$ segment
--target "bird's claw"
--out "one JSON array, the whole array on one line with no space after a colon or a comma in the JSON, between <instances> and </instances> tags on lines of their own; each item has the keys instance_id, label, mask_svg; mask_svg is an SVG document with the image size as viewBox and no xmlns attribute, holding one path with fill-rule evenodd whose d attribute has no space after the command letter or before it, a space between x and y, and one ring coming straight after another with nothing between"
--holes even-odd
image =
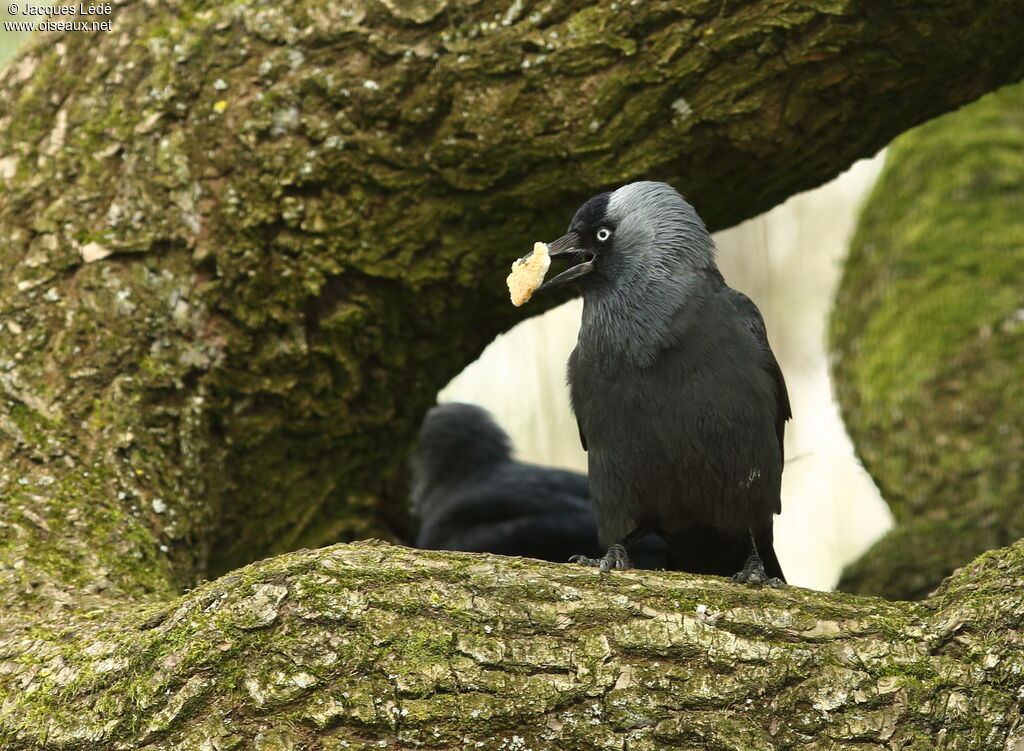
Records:
<instances>
[{"instance_id":1,"label":"bird's claw","mask_svg":"<svg viewBox=\"0 0 1024 751\"><path fill-rule=\"evenodd\" d=\"M748 559L743 569L732 576L730 580L734 583L744 583L756 585L763 585L775 588L780 588L784 586L784 581L778 577L767 577L763 564L759 559Z\"/></svg>"},{"instance_id":2,"label":"bird's claw","mask_svg":"<svg viewBox=\"0 0 1024 751\"><path fill-rule=\"evenodd\" d=\"M582 555L575 555L570 558L570 562L593 567L597 567L602 573L607 572L613 569L620 570L626 570L632 568L632 563L624 546L620 544L616 544L611 546L603 557L599 559L592 558Z\"/></svg>"}]
</instances>

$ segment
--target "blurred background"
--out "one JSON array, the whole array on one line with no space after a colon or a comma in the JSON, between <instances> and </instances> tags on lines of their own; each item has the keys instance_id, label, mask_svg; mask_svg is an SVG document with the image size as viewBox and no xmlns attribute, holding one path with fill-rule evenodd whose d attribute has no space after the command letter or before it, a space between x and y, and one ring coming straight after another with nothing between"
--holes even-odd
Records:
<instances>
[{"instance_id":1,"label":"blurred background","mask_svg":"<svg viewBox=\"0 0 1024 751\"><path fill-rule=\"evenodd\" d=\"M783 477L783 512L776 520L776 549L791 584L819 589L833 588L844 565L860 556L866 548L892 526L892 517L871 480L855 457L831 392L825 343L827 317L860 206L879 175L885 152L869 160L862 160L827 185L796 196L763 215L715 235L719 266L729 284L750 296L764 315L771 344L785 375L794 415L786 430L787 463ZM586 472L586 459L570 409L565 376L566 360L575 344L583 301L578 299L523 322L494 341L480 357L439 393L438 402L467 401L489 408L511 436L521 460ZM534 241L554 238L523 238L524 253Z\"/></svg>"},{"instance_id":2,"label":"blurred background","mask_svg":"<svg viewBox=\"0 0 1024 751\"><path fill-rule=\"evenodd\" d=\"M28 38L29 34L25 32L9 30L6 25L0 32L0 65L4 64L17 50L20 45ZM9 4L4 4L0 12L0 22L7 24L13 22L19 22L28 20L28 17L22 15L12 16L9 11L12 6Z\"/></svg>"}]
</instances>

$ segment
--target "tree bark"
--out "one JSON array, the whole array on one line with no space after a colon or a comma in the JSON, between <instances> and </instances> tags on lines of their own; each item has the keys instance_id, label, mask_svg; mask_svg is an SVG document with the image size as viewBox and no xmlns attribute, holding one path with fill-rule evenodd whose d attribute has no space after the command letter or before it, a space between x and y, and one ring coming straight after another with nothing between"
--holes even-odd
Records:
<instances>
[{"instance_id":1,"label":"tree bark","mask_svg":"<svg viewBox=\"0 0 1024 751\"><path fill-rule=\"evenodd\" d=\"M874 709L895 701L899 732L924 739L945 721L958 730L949 747L968 747L983 733L1009 738L1014 675L991 684L987 659L943 635L962 671L916 658L925 609L829 595L759 592L701 583L699 597L683 577L649 576L650 596L630 588L640 574L603 579L573 569L365 547L283 555L179 596L181 588L271 553L374 534L401 538L405 449L438 388L520 315L507 304L502 280L509 262L537 239L554 237L588 194L637 177L668 178L690 196L714 229L742 219L828 178L906 128L1024 74L1010 1L958 8L781 2L695 3L684 12L661 4L476 2L115 3L111 34L40 35L0 79L0 325L0 738L5 748L208 747L288 748L318 732L325 747L444 734L450 746L553 733L574 748L628 740L633 749L702 737L722 747L780 737L794 748L825 732L895 739ZM996 601L970 597L979 632L1004 634L1010 651L1019 606L999 601L1008 619L991 626ZM975 576L990 592L1018 578L982 563ZM704 680L689 684L680 668L697 654L708 660ZM837 630L870 650L833 653ZM848 695L850 665L863 663L869 680ZM628 699L594 711L591 699L606 695ZM492 655L488 629L510 635ZM924 704L926 684L941 698Z\"/></svg>"},{"instance_id":2,"label":"tree bark","mask_svg":"<svg viewBox=\"0 0 1024 751\"><path fill-rule=\"evenodd\" d=\"M170 601L144 607L118 606L18 625L18 616L6 615L0 649L0 741L7 751L74 749L339 749L347 748L586 749L898 749L1018 749L1024 740L1021 712L1024 659L1024 542L987 554L949 580L934 598L919 604L789 588L777 591L665 572L615 572L474 554L428 553L373 542L290 553L246 567Z\"/></svg>"},{"instance_id":3,"label":"tree bark","mask_svg":"<svg viewBox=\"0 0 1024 751\"><path fill-rule=\"evenodd\" d=\"M1014 85L898 138L888 153L885 168L863 212L838 293L832 323L835 382L845 421L861 458L893 510L898 526L845 572L840 585L844 590L899 599L922 598L953 570L983 552L1024 537L1024 387L1021 376L1024 359L1024 212L1024 87Z\"/></svg>"}]
</instances>

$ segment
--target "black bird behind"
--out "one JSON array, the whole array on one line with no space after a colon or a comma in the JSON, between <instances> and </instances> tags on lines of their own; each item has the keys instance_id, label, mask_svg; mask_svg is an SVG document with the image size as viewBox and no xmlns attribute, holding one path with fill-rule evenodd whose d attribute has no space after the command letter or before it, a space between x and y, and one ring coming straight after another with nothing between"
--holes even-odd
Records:
<instances>
[{"instance_id":1,"label":"black bird behind","mask_svg":"<svg viewBox=\"0 0 1024 751\"><path fill-rule=\"evenodd\" d=\"M578 341L567 366L571 397L584 448L588 450L590 488L601 542L609 551L598 561L581 555L579 561L609 569L631 566L625 547L652 530L665 539L670 567L698 573L733 575L734 580L780 584L785 580L773 547L773 515L780 511L784 423L792 415L783 376L769 345L762 316L749 298L727 286L714 262L714 243L696 212L674 189L664 183L639 182L591 198L577 212L566 235L549 245L551 258L565 257L576 264L540 287L538 293L572 283L582 292L584 307Z\"/></svg>"},{"instance_id":2,"label":"black bird behind","mask_svg":"<svg viewBox=\"0 0 1024 751\"><path fill-rule=\"evenodd\" d=\"M512 458L510 440L485 409L470 404L450 403L431 408L424 420L412 461L413 475L412 508L421 523L416 542L417 548L495 553L564 562L580 550L597 555L601 550L589 499L587 477L579 473L518 462ZM634 552L640 568L664 567L664 543L652 535L638 545Z\"/></svg>"}]
</instances>

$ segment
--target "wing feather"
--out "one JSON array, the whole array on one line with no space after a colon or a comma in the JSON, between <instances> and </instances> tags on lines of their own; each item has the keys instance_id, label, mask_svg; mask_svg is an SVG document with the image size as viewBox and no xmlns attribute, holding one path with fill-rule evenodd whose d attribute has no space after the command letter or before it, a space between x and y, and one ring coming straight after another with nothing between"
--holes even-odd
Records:
<instances>
[{"instance_id":1,"label":"wing feather","mask_svg":"<svg viewBox=\"0 0 1024 751\"><path fill-rule=\"evenodd\" d=\"M783 374L769 344L766 327L762 316L756 305L744 294L729 287L726 292L744 326L748 329L757 342L762 354L762 367L772 377L776 394L776 429L780 451L784 458L784 438L785 422L792 417L791 407Z\"/></svg>"}]
</instances>

